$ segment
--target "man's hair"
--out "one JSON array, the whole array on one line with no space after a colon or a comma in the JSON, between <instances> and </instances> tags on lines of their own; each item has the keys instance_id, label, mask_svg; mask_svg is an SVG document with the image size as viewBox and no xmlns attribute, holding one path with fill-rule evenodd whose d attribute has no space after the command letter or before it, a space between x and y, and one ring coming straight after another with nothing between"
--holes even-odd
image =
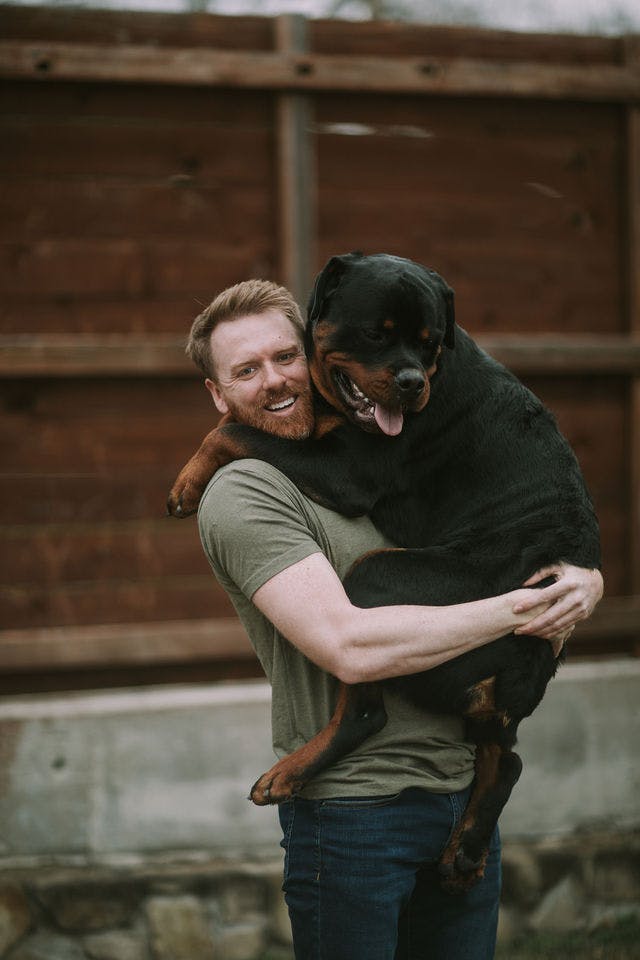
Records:
<instances>
[{"instance_id":1,"label":"man's hair","mask_svg":"<svg viewBox=\"0 0 640 960\"><path fill-rule=\"evenodd\" d=\"M202 313L197 316L192 325L186 348L186 352L206 378L215 379L215 365L211 350L210 336L214 328L223 321L234 320L253 314L260 314L270 309L279 309L297 330L302 334L304 327L304 321L299 308L292 295L286 288L267 280L252 279L237 284L222 291Z\"/></svg>"}]
</instances>

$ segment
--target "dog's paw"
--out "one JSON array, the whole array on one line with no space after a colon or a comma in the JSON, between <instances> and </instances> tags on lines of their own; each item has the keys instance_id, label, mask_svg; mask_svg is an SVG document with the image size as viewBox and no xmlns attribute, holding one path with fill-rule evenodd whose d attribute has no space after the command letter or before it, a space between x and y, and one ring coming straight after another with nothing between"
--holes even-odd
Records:
<instances>
[{"instance_id":1,"label":"dog's paw","mask_svg":"<svg viewBox=\"0 0 640 960\"><path fill-rule=\"evenodd\" d=\"M484 875L488 851L483 851L479 857L472 857L465 850L463 843L458 839L454 838L444 852L438 865L441 886L444 891L453 894L467 893Z\"/></svg>"},{"instance_id":2,"label":"dog's paw","mask_svg":"<svg viewBox=\"0 0 640 960\"><path fill-rule=\"evenodd\" d=\"M263 775L251 788L249 799L255 804L261 806L278 804L290 799L296 794L302 785L275 767Z\"/></svg>"},{"instance_id":3,"label":"dog's paw","mask_svg":"<svg viewBox=\"0 0 640 960\"><path fill-rule=\"evenodd\" d=\"M198 484L178 478L171 490L167 502L167 511L168 515L179 518L184 518L193 514L197 511L203 491L202 485Z\"/></svg>"}]
</instances>

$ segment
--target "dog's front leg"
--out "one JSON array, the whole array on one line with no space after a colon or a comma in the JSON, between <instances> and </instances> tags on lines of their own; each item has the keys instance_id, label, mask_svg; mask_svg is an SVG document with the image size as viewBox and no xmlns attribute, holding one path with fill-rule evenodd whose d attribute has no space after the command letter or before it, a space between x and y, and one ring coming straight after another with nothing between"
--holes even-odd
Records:
<instances>
[{"instance_id":1,"label":"dog's front leg","mask_svg":"<svg viewBox=\"0 0 640 960\"><path fill-rule=\"evenodd\" d=\"M167 503L167 512L173 516L183 518L192 514L196 511L203 493L210 479L218 469L234 460L246 456L232 434L225 431L224 427L232 422L228 414L223 417L218 425L204 439L200 447L181 470L171 489Z\"/></svg>"},{"instance_id":2,"label":"dog's front leg","mask_svg":"<svg viewBox=\"0 0 640 960\"><path fill-rule=\"evenodd\" d=\"M360 684L348 686L341 683L336 708L328 725L303 746L278 762L251 787L250 799L258 805L276 804L289 799L316 775L350 752L368 737L382 729L387 720L383 702L382 689L378 684Z\"/></svg>"}]
</instances>

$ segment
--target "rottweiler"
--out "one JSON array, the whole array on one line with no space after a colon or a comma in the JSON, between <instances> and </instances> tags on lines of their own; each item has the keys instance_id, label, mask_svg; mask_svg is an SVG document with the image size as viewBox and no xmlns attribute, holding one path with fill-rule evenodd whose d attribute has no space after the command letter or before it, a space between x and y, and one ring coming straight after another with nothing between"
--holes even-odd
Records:
<instances>
[{"instance_id":1,"label":"rottweiler","mask_svg":"<svg viewBox=\"0 0 640 960\"><path fill-rule=\"evenodd\" d=\"M309 301L305 343L315 394L316 427L313 437L304 441L285 440L227 420L211 433L180 475L168 499L173 515L192 513L210 476L223 464L242 457L262 458L283 471L311 498L345 515L367 514L398 548L370 553L356 563L343 584L353 604L363 607L397 604L449 605L492 596L517 588L538 569L560 560L586 568L600 567L599 525L577 461L550 412L516 377L484 352L455 321L453 291L437 273L413 261L389 255L348 254L332 257L318 276ZM476 745L475 782L465 813L440 862L443 886L453 892L467 889L482 875L493 827L521 772L521 760L513 750L519 722L534 711L558 665L548 640L511 634L428 671L383 682L430 711L460 714L466 721L466 737ZM277 763L252 787L251 798L260 805L289 798L308 780L385 724L381 684L342 686L335 714L329 726L304 747Z\"/></svg>"}]
</instances>

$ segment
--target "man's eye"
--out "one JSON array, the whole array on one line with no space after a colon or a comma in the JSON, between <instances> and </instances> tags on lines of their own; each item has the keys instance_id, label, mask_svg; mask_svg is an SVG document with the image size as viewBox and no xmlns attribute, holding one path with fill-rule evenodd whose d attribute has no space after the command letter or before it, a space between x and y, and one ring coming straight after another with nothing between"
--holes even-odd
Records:
<instances>
[{"instance_id":1,"label":"man's eye","mask_svg":"<svg viewBox=\"0 0 640 960\"><path fill-rule=\"evenodd\" d=\"M238 376L246 378L246 377L250 376L254 373L255 369L254 367L245 367L238 372Z\"/></svg>"}]
</instances>

